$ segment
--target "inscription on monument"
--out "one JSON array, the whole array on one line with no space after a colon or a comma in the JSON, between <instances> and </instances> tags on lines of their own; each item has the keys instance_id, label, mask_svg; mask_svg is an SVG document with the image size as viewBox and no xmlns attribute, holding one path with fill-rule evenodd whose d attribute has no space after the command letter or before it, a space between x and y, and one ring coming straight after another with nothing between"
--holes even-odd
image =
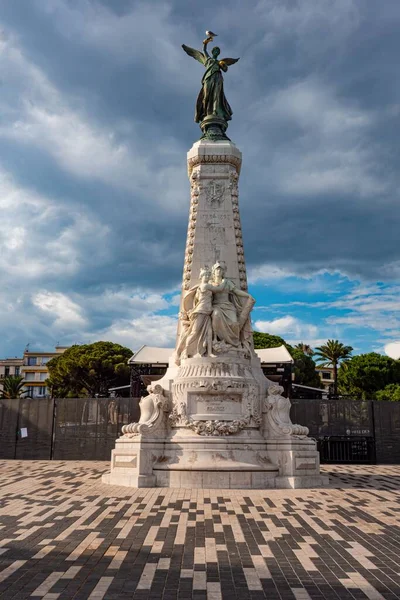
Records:
<instances>
[{"instance_id":1,"label":"inscription on monument","mask_svg":"<svg viewBox=\"0 0 400 600\"><path fill-rule=\"evenodd\" d=\"M114 455L113 460L113 467L116 468L136 468L137 466L137 455L133 454L120 454L118 455Z\"/></svg>"},{"instance_id":2,"label":"inscription on monument","mask_svg":"<svg viewBox=\"0 0 400 600\"><path fill-rule=\"evenodd\" d=\"M189 396L190 411L192 418L197 419L223 418L225 420L236 419L241 416L242 412L241 399L241 395L222 396L207 394L197 394Z\"/></svg>"}]
</instances>

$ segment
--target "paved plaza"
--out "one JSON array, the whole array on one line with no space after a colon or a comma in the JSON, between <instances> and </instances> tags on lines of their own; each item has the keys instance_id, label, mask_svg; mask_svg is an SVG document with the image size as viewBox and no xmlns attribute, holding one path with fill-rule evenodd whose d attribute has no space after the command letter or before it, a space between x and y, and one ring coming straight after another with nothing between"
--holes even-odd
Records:
<instances>
[{"instance_id":1,"label":"paved plaza","mask_svg":"<svg viewBox=\"0 0 400 600\"><path fill-rule=\"evenodd\" d=\"M46 600L65 599L180 599L240 600L265 598L287 600L368 598L372 600L400 598L400 493L400 466L325 466L322 471L331 477L331 488L315 490L227 490L131 489L101 484L101 476L110 466L105 462L19 461L0 461L1 488L0 501L0 599L42 598Z\"/></svg>"}]
</instances>

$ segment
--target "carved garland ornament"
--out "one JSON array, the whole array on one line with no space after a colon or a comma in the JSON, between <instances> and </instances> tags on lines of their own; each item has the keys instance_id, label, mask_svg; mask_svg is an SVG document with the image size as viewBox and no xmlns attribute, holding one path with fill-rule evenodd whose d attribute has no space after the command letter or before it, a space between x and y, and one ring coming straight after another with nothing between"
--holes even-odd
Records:
<instances>
[{"instance_id":1,"label":"carved garland ornament","mask_svg":"<svg viewBox=\"0 0 400 600\"><path fill-rule=\"evenodd\" d=\"M237 433L245 428L248 423L246 420L223 421L215 420L211 420L207 421L188 421L188 427L200 436L225 436Z\"/></svg>"},{"instance_id":2,"label":"carved garland ornament","mask_svg":"<svg viewBox=\"0 0 400 600\"><path fill-rule=\"evenodd\" d=\"M191 203L189 215L189 219L187 239L185 254L185 260L183 278L183 288L188 291L190 284L193 256L194 242L195 231L197 216L199 197L200 193L199 174L197 170L194 170L190 176L191 194Z\"/></svg>"}]
</instances>

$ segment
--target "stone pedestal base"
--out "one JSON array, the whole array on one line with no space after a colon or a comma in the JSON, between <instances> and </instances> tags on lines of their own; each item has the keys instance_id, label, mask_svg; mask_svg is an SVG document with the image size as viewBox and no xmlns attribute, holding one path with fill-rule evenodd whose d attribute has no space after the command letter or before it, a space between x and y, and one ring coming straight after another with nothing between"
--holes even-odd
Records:
<instances>
[{"instance_id":1,"label":"stone pedestal base","mask_svg":"<svg viewBox=\"0 0 400 600\"><path fill-rule=\"evenodd\" d=\"M165 442L163 460L154 465L153 470L156 477L156 486L166 487L230 489L231 488L258 489L275 487L275 478L279 473L278 468L270 462L267 456L265 440L259 439L252 439L252 432L245 431L234 438L224 437L220 438L196 436L179 437Z\"/></svg>"},{"instance_id":2,"label":"stone pedestal base","mask_svg":"<svg viewBox=\"0 0 400 600\"><path fill-rule=\"evenodd\" d=\"M329 478L319 475L319 455L314 441L309 439L267 441L260 439L252 439L246 431L234 438L216 438L193 436L162 440L139 436L130 439L123 437L116 441L116 448L112 451L111 472L103 476L102 481L109 484L136 488L151 487L198 488L205 489L260 489L283 488L304 488L325 486L329 484Z\"/></svg>"},{"instance_id":3,"label":"stone pedestal base","mask_svg":"<svg viewBox=\"0 0 400 600\"><path fill-rule=\"evenodd\" d=\"M163 455L163 442L149 438L142 438L141 435L131 439L123 437L116 440L116 445L111 456L111 472L102 476L102 482L107 484L137 488L156 486L156 477L153 471L153 466Z\"/></svg>"},{"instance_id":4,"label":"stone pedestal base","mask_svg":"<svg viewBox=\"0 0 400 600\"><path fill-rule=\"evenodd\" d=\"M268 457L279 467L279 475L276 479L276 488L305 488L327 486L329 485L329 477L320 475L320 462L315 440L308 438L298 438L293 437L286 439L267 440L267 451Z\"/></svg>"}]
</instances>

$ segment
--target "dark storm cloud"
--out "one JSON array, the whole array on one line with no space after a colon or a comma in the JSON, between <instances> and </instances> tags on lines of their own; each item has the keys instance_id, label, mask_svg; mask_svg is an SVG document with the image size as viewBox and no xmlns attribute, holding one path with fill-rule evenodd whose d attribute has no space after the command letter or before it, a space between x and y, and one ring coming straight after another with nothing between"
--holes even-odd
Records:
<instances>
[{"instance_id":1,"label":"dark storm cloud","mask_svg":"<svg viewBox=\"0 0 400 600\"><path fill-rule=\"evenodd\" d=\"M189 199L185 154L200 133L192 119L203 67L182 52L179 44L199 45L207 27L218 31L223 54L242 58L225 76L226 92L235 113L228 133L242 151L241 204L247 263L252 268L268 263L302 276L325 268L368 279L396 277L400 273L399 220L399 160L398 123L400 108L397 58L399 50L400 5L394 0L380 6L373 0L361 4L352 0L225 2L127 2L47 0L15 0L0 7L3 53L0 135L0 162L6 182L7 198L17 198L21 208L10 215L6 238L8 266L4 267L5 290L14 289L14 310L32 314L31 335L49 336L35 321L61 312L68 297L74 302L62 332L79 323L86 331L104 329L113 319L105 313L104 290L124 288L127 299L136 289L162 292L180 285ZM25 270L30 292L15 277ZM33 301L43 290L56 296ZM3 307L8 305L11 292L7 292ZM8 338L15 346L14 331ZM96 310L91 300L98 297Z\"/></svg>"}]
</instances>

